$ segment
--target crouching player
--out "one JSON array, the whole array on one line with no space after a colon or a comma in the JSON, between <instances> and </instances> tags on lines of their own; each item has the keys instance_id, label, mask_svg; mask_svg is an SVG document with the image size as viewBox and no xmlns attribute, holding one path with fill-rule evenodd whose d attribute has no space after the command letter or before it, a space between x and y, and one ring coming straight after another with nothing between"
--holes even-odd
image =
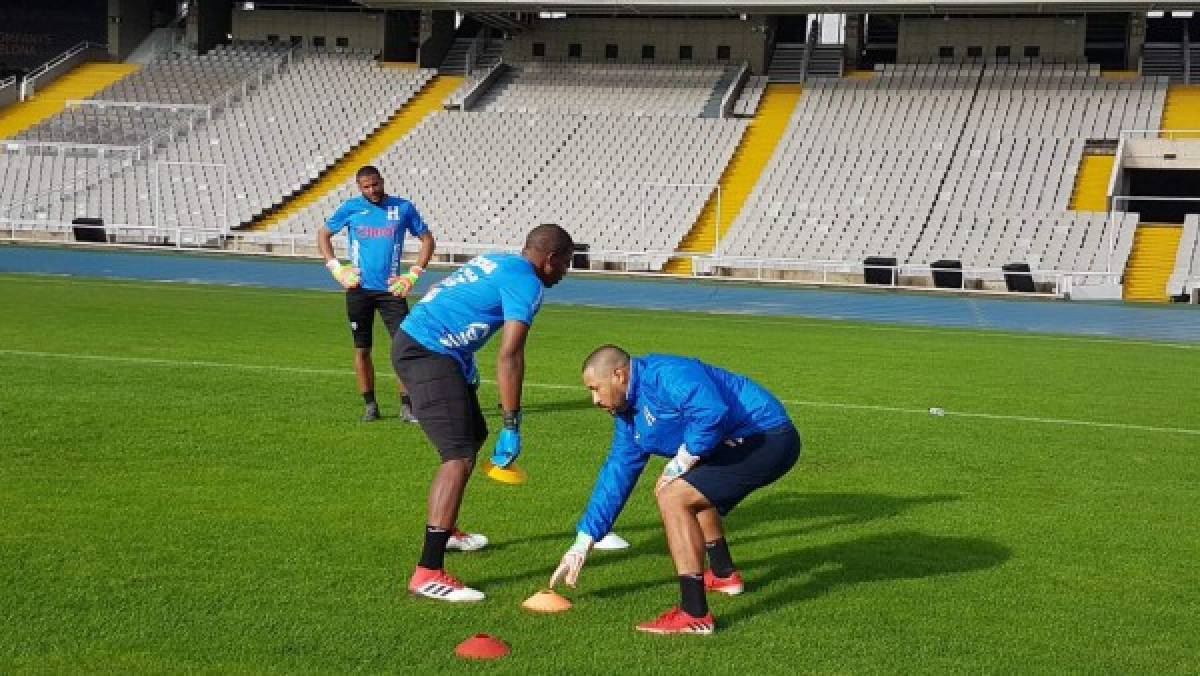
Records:
<instances>
[{"instance_id":1,"label":"crouching player","mask_svg":"<svg viewBox=\"0 0 1200 676\"><path fill-rule=\"evenodd\" d=\"M606 345L595 350L584 362L582 377L595 405L614 416L615 428L609 456L602 468L584 515L578 524L576 541L563 556L549 583L552 588L563 582L574 587L594 540L608 533L652 454L670 458L654 488L681 590L681 605L636 628L640 631L664 634L712 634L716 624L707 604L706 590L735 595L743 592L743 580L733 563L720 520L752 491L776 481L793 467L800 455L801 439L779 400L752 380L690 358L658 354L634 358L618 346ZM711 569L703 569L706 550Z\"/></svg>"}]
</instances>

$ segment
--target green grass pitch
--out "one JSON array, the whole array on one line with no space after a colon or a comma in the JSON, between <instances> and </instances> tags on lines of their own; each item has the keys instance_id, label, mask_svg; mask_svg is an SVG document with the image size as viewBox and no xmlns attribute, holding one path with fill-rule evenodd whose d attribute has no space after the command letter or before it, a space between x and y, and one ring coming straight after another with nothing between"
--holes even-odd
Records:
<instances>
[{"instance_id":1,"label":"green grass pitch","mask_svg":"<svg viewBox=\"0 0 1200 676\"><path fill-rule=\"evenodd\" d=\"M402 587L419 553L427 487L437 459L420 432L393 419L362 425L341 298L328 293L0 275L0 672L157 672L784 673L1196 673L1200 661L1200 349L1139 342L863 325L840 322L546 306L534 326L528 355L524 464L531 483L516 488L473 478L460 524L493 538L489 551L447 554L449 570L490 595L482 605L451 606L408 599ZM631 628L676 603L676 584L647 479L643 479L616 527L633 548L592 555L566 616L531 616L518 603L541 587L567 545L606 451L612 424L578 385L579 360L602 341L631 349L691 354L754 377L786 401L805 439L804 457L790 476L753 496L726 520L734 557L747 578L747 594L711 599L719 631L710 637L641 636ZM477 632L495 633L512 645L512 656L491 665L465 664L452 656L455 644ZM383 411L397 413L386 349L376 348ZM496 388L486 383L480 394L490 415L495 412ZM494 372L491 348L480 355L485 377Z\"/></svg>"}]
</instances>

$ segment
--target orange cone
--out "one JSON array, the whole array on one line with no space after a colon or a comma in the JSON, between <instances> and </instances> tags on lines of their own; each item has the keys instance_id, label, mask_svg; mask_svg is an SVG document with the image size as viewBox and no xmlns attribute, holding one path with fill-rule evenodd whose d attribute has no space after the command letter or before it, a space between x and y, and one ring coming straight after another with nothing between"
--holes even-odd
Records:
<instances>
[{"instance_id":1,"label":"orange cone","mask_svg":"<svg viewBox=\"0 0 1200 676\"><path fill-rule=\"evenodd\" d=\"M559 613L564 612L572 608L572 603L567 599L553 590L543 590L534 594L522 603L522 607L530 611L540 613Z\"/></svg>"},{"instance_id":2,"label":"orange cone","mask_svg":"<svg viewBox=\"0 0 1200 676\"><path fill-rule=\"evenodd\" d=\"M488 634L476 634L458 645L455 652L457 656L464 659L481 660L492 660L501 658L510 654L510 647L503 641Z\"/></svg>"}]
</instances>

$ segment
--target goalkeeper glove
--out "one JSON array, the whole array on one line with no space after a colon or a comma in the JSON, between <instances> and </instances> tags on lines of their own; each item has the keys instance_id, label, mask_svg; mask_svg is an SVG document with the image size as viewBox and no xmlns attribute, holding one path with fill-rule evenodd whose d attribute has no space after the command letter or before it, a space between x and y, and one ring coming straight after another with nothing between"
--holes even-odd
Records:
<instances>
[{"instance_id":1,"label":"goalkeeper glove","mask_svg":"<svg viewBox=\"0 0 1200 676\"><path fill-rule=\"evenodd\" d=\"M499 435L491 460L492 464L498 467L505 468L512 464L521 453L521 442L520 431L521 413L519 410L511 413L504 412L504 426Z\"/></svg>"},{"instance_id":2,"label":"goalkeeper glove","mask_svg":"<svg viewBox=\"0 0 1200 676\"><path fill-rule=\"evenodd\" d=\"M401 298L405 297L411 292L420 276L425 270L419 266L412 266L406 274L392 277L388 280L388 289L390 293Z\"/></svg>"},{"instance_id":3,"label":"goalkeeper glove","mask_svg":"<svg viewBox=\"0 0 1200 676\"><path fill-rule=\"evenodd\" d=\"M586 560L588 553L594 542L591 536L583 532L579 532L574 543L563 556L558 566L552 574L548 587L552 589L562 582L573 588L576 586L580 572Z\"/></svg>"},{"instance_id":4,"label":"goalkeeper glove","mask_svg":"<svg viewBox=\"0 0 1200 676\"><path fill-rule=\"evenodd\" d=\"M677 451L677 454L668 462L656 484L655 489L655 494L658 494L667 484L681 476L691 469L699 460L699 457L691 454L688 450L685 444L681 444Z\"/></svg>"},{"instance_id":5,"label":"goalkeeper glove","mask_svg":"<svg viewBox=\"0 0 1200 676\"><path fill-rule=\"evenodd\" d=\"M336 259L330 259L326 262L326 266L335 280L345 288L348 289L354 288L359 286L361 282L361 274L360 270L349 265L344 265Z\"/></svg>"}]
</instances>

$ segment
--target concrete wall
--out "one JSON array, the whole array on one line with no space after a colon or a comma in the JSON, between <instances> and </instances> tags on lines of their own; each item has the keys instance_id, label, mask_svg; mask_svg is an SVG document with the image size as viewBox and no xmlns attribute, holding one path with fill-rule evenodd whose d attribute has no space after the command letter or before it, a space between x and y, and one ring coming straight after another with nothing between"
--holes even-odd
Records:
<instances>
[{"instance_id":1,"label":"concrete wall","mask_svg":"<svg viewBox=\"0 0 1200 676\"><path fill-rule=\"evenodd\" d=\"M385 18L383 12L365 12L244 9L236 5L232 18L232 32L236 40L266 41L268 36L275 35L283 43L289 42L292 36L300 36L305 46L313 47L313 38L319 36L324 38L326 47L332 48L337 46L337 38L346 38L350 48L366 48L382 54L384 48Z\"/></svg>"},{"instance_id":2,"label":"concrete wall","mask_svg":"<svg viewBox=\"0 0 1200 676\"><path fill-rule=\"evenodd\" d=\"M1040 47L1040 59L1047 61L1083 61L1087 25L1081 17L1028 18L984 17L957 18L903 18L899 26L898 45L898 62L923 62L939 60L939 47L954 47L954 61L966 61L969 47L982 47L984 59L994 60L997 46L1009 46L1012 60L1022 59L1027 45Z\"/></svg>"},{"instance_id":3,"label":"concrete wall","mask_svg":"<svg viewBox=\"0 0 1200 676\"><path fill-rule=\"evenodd\" d=\"M114 60L121 61L129 56L153 30L153 0L108 0L108 21L107 30L109 51Z\"/></svg>"},{"instance_id":4,"label":"concrete wall","mask_svg":"<svg viewBox=\"0 0 1200 676\"><path fill-rule=\"evenodd\" d=\"M0 0L0 67L27 70L36 68L82 41L88 41L103 44L106 39L107 0Z\"/></svg>"},{"instance_id":5,"label":"concrete wall","mask_svg":"<svg viewBox=\"0 0 1200 676\"><path fill-rule=\"evenodd\" d=\"M533 43L544 43L546 61L568 61L568 44L575 43L582 45L582 62L605 62L605 45L614 44L618 47L618 62L641 63L642 45L655 45L655 63L680 63L679 50L682 45L692 46L692 63L715 63L719 45L730 46L730 63L749 62L754 73L763 73L766 57L766 17L750 15L746 21L738 19L663 19L573 18L540 20L532 28L505 42L504 59L509 62L533 61Z\"/></svg>"},{"instance_id":6,"label":"concrete wall","mask_svg":"<svg viewBox=\"0 0 1200 676\"><path fill-rule=\"evenodd\" d=\"M20 93L20 78L12 77L7 80L7 84L0 84L0 108L2 108L18 102Z\"/></svg>"},{"instance_id":7,"label":"concrete wall","mask_svg":"<svg viewBox=\"0 0 1200 676\"><path fill-rule=\"evenodd\" d=\"M1151 139L1139 140L1131 139L1126 141L1125 153L1122 157L1122 167L1128 169L1175 169L1200 170L1200 143L1192 141L1175 141L1159 139Z\"/></svg>"}]
</instances>

